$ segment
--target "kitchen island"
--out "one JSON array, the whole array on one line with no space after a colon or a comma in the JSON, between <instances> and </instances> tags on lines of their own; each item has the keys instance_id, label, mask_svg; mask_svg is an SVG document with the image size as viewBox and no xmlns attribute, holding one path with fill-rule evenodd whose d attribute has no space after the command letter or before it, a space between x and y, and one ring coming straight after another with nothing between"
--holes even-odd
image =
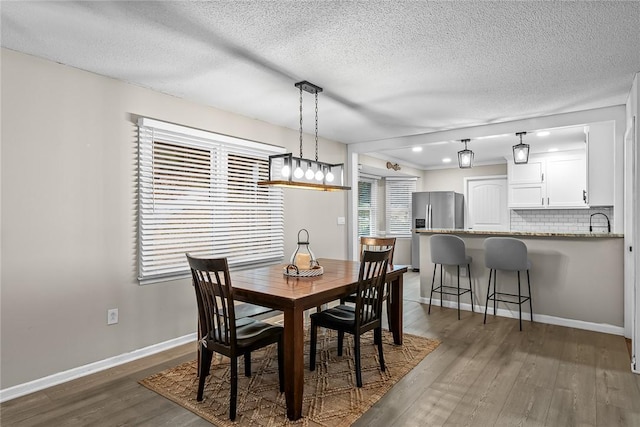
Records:
<instances>
[{"instance_id":1,"label":"kitchen island","mask_svg":"<svg viewBox=\"0 0 640 427\"><path fill-rule=\"evenodd\" d=\"M497 236L512 237L522 240L527 246L532 265L530 272L533 303L534 321L623 335L624 315L624 300L623 235L611 233L575 233L521 232L460 230L418 229L413 231L420 235L420 277L422 301L428 304L434 265L430 261L429 235L438 234L455 234L465 241L468 256L472 256L471 275L474 294L474 309L484 312L489 272L484 265L483 241L488 237ZM517 281L515 273L498 272L498 291L517 293ZM518 318L518 305L498 303L498 315ZM454 298L445 296L444 306L455 306ZM528 306L523 304L523 319L528 319ZM470 310L470 305L463 300L460 308ZM434 294L434 304L439 305L439 295ZM446 279L455 282L455 274ZM522 290L526 294L526 284ZM468 282L465 277L461 283Z\"/></svg>"}]
</instances>

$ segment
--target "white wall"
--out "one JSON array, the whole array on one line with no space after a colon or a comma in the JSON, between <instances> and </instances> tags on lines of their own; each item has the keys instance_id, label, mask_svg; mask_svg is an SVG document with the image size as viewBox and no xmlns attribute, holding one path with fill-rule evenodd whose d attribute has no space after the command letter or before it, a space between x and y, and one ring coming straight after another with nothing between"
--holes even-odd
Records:
<instances>
[{"instance_id":1,"label":"white wall","mask_svg":"<svg viewBox=\"0 0 640 427\"><path fill-rule=\"evenodd\" d=\"M2 103L1 214L1 385L2 389L196 332L195 298L189 280L184 280L141 286L137 284L136 223L137 116L144 116L285 147L296 152L298 142L298 132L211 108L41 59L2 49L1 66ZM309 229L312 249L318 257L347 258L346 226L336 224L336 217L345 215L346 193L285 189L285 258L295 249L298 229ZM346 161L346 145L320 139L320 156L323 161L339 163ZM119 324L106 326L106 309L119 307Z\"/></svg>"},{"instance_id":2,"label":"white wall","mask_svg":"<svg viewBox=\"0 0 640 427\"><path fill-rule=\"evenodd\" d=\"M507 166L506 162L502 164L483 166L475 166L470 169L463 169L457 168L429 170L424 171L423 180L422 191L453 191L464 194L464 178L476 176L484 176L507 175Z\"/></svg>"}]
</instances>

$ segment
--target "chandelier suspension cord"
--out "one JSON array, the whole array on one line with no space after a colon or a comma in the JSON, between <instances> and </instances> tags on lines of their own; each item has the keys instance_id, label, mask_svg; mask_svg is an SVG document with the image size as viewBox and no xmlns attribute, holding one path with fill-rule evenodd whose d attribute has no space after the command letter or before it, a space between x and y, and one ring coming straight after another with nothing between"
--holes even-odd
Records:
<instances>
[{"instance_id":1,"label":"chandelier suspension cord","mask_svg":"<svg viewBox=\"0 0 640 427\"><path fill-rule=\"evenodd\" d=\"M315 94L315 160L318 161L318 93L316 89Z\"/></svg>"},{"instance_id":2,"label":"chandelier suspension cord","mask_svg":"<svg viewBox=\"0 0 640 427\"><path fill-rule=\"evenodd\" d=\"M300 158L304 157L303 156L303 90L301 85L300 88L300 101L299 99L300 104L299 108L300 114L300 119L299 117L300 125L300 134L299 138L300 146Z\"/></svg>"}]
</instances>

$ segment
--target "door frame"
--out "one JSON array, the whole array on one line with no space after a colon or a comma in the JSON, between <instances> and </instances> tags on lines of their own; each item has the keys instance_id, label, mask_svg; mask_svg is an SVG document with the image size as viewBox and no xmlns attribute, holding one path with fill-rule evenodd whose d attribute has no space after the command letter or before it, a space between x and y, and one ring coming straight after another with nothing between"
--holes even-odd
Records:
<instances>
[{"instance_id":1,"label":"door frame","mask_svg":"<svg viewBox=\"0 0 640 427\"><path fill-rule=\"evenodd\" d=\"M634 226L634 219L640 211L640 205L635 194L640 187L640 174L638 170L640 163L640 152L638 145L637 117L633 115L626 129L624 138L625 178L624 211L625 221L624 231L625 295L625 337L632 339L632 355L631 370L640 374L640 366L637 362L640 351L640 278L638 274L638 266L640 266L640 240L639 229Z\"/></svg>"}]
</instances>

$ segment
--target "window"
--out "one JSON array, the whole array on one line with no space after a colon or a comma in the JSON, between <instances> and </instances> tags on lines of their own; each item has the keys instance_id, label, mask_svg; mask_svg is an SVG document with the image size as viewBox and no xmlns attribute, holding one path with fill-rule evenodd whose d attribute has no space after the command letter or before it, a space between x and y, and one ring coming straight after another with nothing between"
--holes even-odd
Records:
<instances>
[{"instance_id":1,"label":"window","mask_svg":"<svg viewBox=\"0 0 640 427\"><path fill-rule=\"evenodd\" d=\"M358 236L375 236L377 232L377 180L366 178L360 178L358 185Z\"/></svg>"},{"instance_id":2,"label":"window","mask_svg":"<svg viewBox=\"0 0 640 427\"><path fill-rule=\"evenodd\" d=\"M227 257L230 267L255 265L279 262L283 257L283 190L276 187L259 187L256 182L268 179L268 155L285 151L268 145L143 118L139 122L139 244L138 263L139 279L142 284L185 276L190 274L185 252L203 256Z\"/></svg>"},{"instance_id":3,"label":"window","mask_svg":"<svg viewBox=\"0 0 640 427\"><path fill-rule=\"evenodd\" d=\"M416 179L398 179L386 178L386 223L388 236L403 237L411 237L412 221L412 192L416 191Z\"/></svg>"}]
</instances>

